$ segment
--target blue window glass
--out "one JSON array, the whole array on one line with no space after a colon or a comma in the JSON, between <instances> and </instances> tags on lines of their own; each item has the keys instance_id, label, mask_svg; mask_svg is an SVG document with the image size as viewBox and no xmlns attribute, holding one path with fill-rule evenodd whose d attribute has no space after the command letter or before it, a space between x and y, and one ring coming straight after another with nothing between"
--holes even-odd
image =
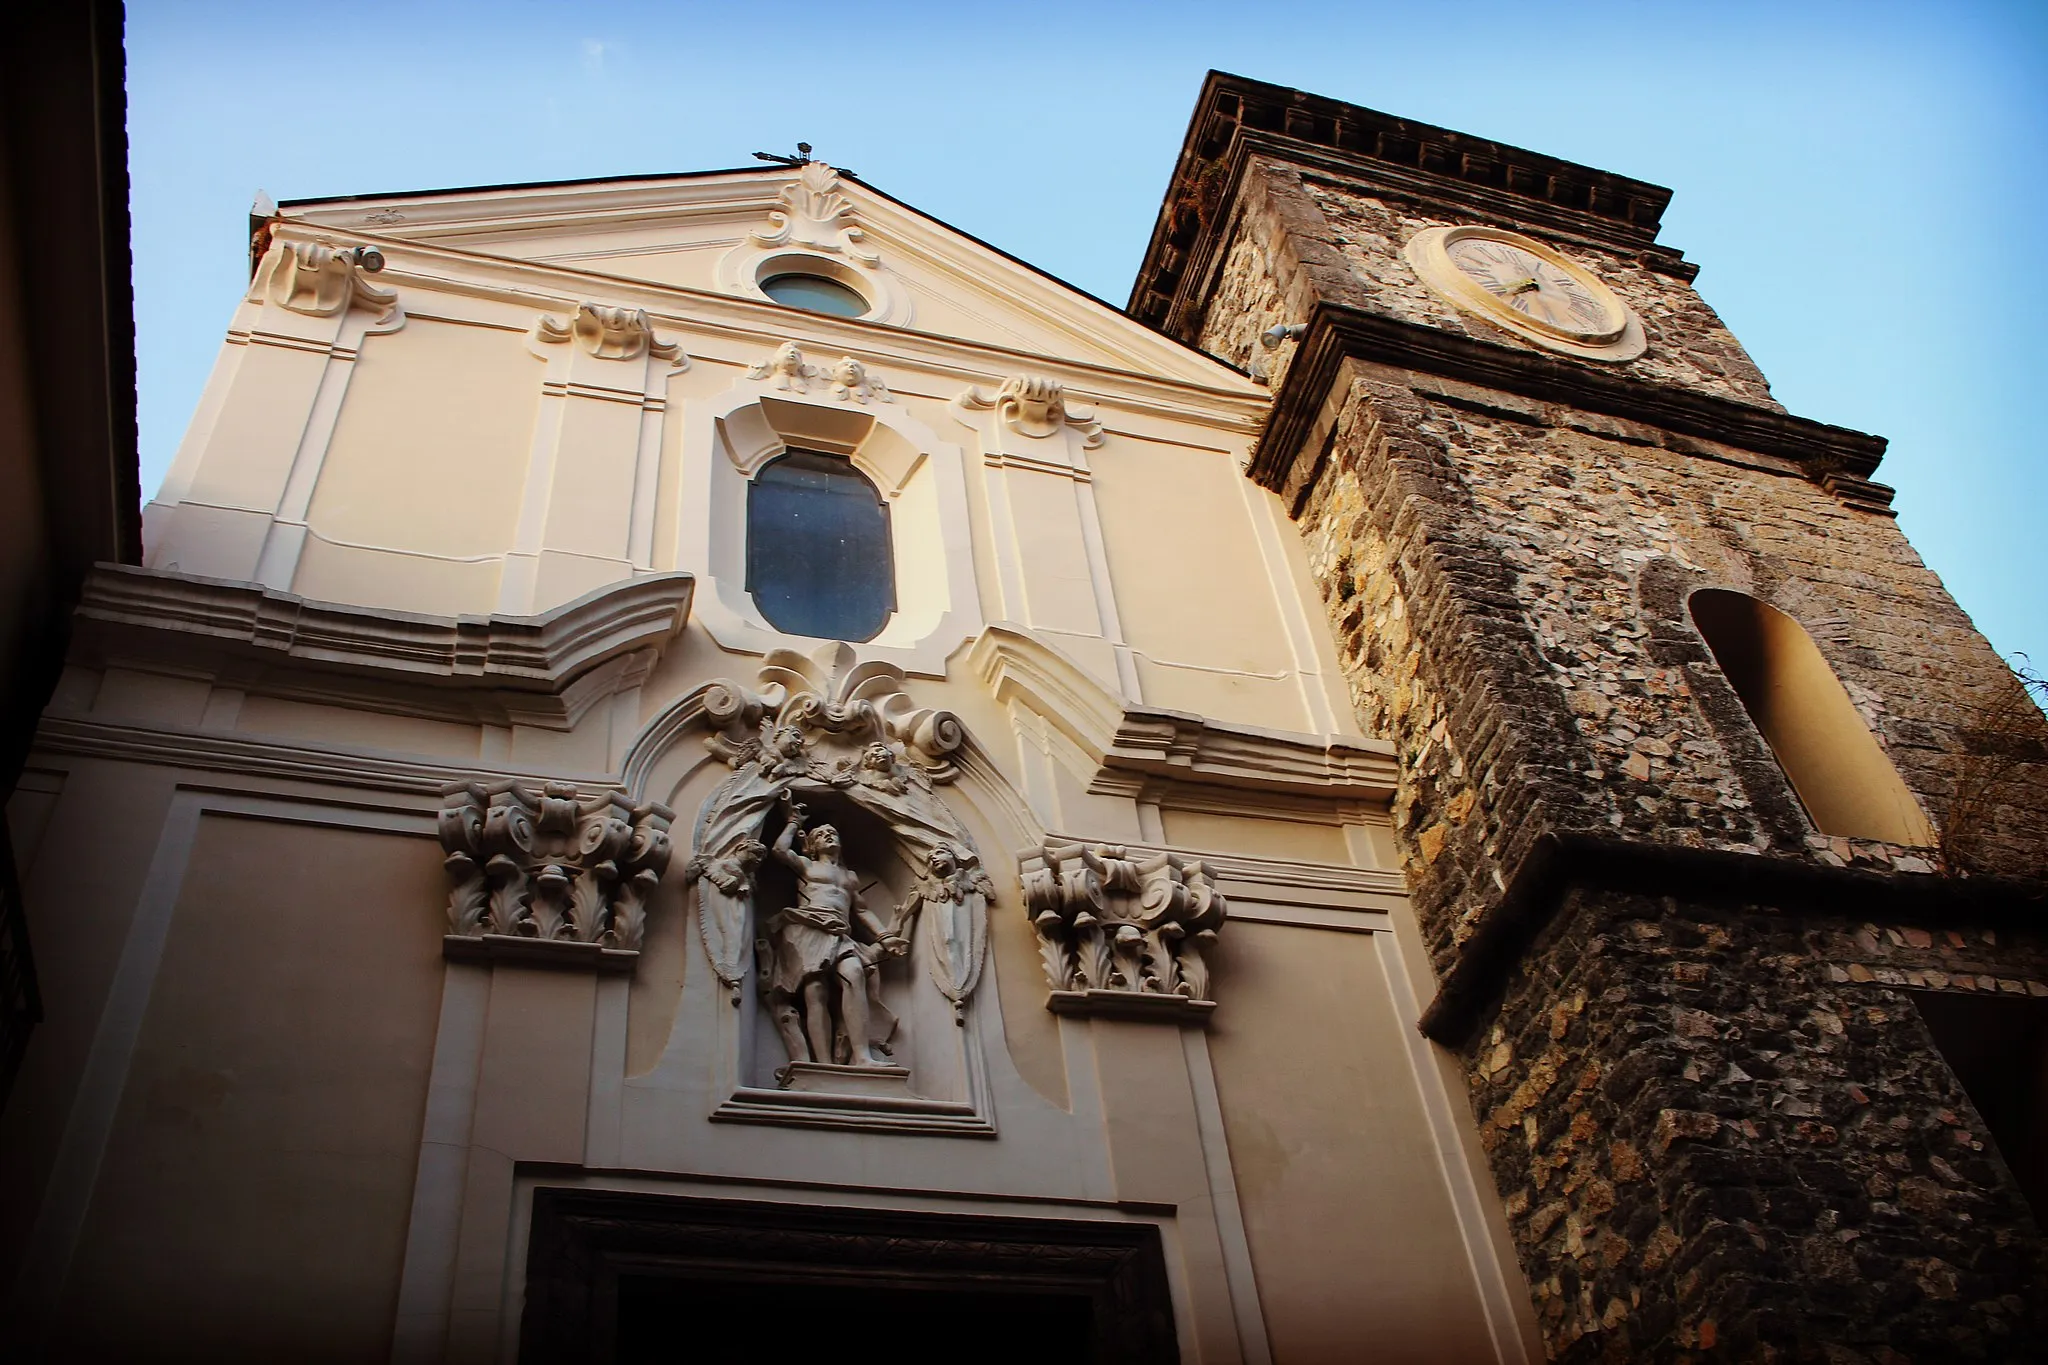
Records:
<instances>
[{"instance_id":1,"label":"blue window glass","mask_svg":"<svg viewBox=\"0 0 2048 1365\"><path fill-rule=\"evenodd\" d=\"M874 486L844 458L793 449L764 467L749 486L747 517L747 586L763 615L775 628L790 634L852 642L870 640L882 630L895 608L894 569L888 510Z\"/></svg>"},{"instance_id":2,"label":"blue window glass","mask_svg":"<svg viewBox=\"0 0 2048 1365\"><path fill-rule=\"evenodd\" d=\"M761 289L770 298L784 305L827 315L856 318L865 316L869 311L868 301L854 289L830 278L810 274L784 273L762 281Z\"/></svg>"}]
</instances>

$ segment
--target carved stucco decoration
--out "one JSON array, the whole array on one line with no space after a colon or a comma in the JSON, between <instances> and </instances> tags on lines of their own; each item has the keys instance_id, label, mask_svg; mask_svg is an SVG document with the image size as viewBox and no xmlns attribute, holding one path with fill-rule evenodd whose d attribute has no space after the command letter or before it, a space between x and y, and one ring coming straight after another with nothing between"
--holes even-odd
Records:
<instances>
[{"instance_id":1,"label":"carved stucco decoration","mask_svg":"<svg viewBox=\"0 0 2048 1365\"><path fill-rule=\"evenodd\" d=\"M919 707L905 692L902 671L879 661L860 662L850 646L834 643L809 656L782 649L767 654L755 685L716 681L703 694L704 715L717 730L705 741L733 770L707 798L695 824L685 883L696 886L702 942L714 971L738 1005L748 946L757 931L754 898L757 872L765 856L764 829L779 809L808 796L835 796L881 820L909 860L924 870L915 891L896 911L888 933L906 937L920 918L928 947L929 976L960 1022L981 977L986 953L987 909L995 895L971 835L934 790L958 774L951 757L966 740L952 713Z\"/></svg>"},{"instance_id":2,"label":"carved stucco decoration","mask_svg":"<svg viewBox=\"0 0 2048 1365\"><path fill-rule=\"evenodd\" d=\"M794 342L784 342L769 358L750 367L747 377L757 380L770 380L780 390L804 393L822 373L817 367L806 362L800 349Z\"/></svg>"},{"instance_id":3,"label":"carved stucco decoration","mask_svg":"<svg viewBox=\"0 0 2048 1365\"><path fill-rule=\"evenodd\" d=\"M798 245L841 254L870 266L879 260L878 254L864 245L864 231L856 225L857 208L840 190L839 172L825 162L813 161L802 165L796 179L782 187L778 197L784 208L769 211L771 227L750 233L754 242L771 247Z\"/></svg>"},{"instance_id":4,"label":"carved stucco decoration","mask_svg":"<svg viewBox=\"0 0 2048 1365\"><path fill-rule=\"evenodd\" d=\"M1057 381L1041 377L1018 375L1008 378L993 397L974 385L963 391L956 399L962 409L973 412L994 411L999 421L1019 435L1035 439L1051 438L1066 427L1080 435L1083 450L1101 447L1105 435L1094 411L1069 405L1065 400L1063 386Z\"/></svg>"},{"instance_id":5,"label":"carved stucco decoration","mask_svg":"<svg viewBox=\"0 0 2048 1365\"><path fill-rule=\"evenodd\" d=\"M1205 864L1170 853L1133 853L1120 846L1065 844L1046 847L1023 861L1025 907L1039 935L1042 961L1052 992L1047 1005L1055 1012L1201 1018L1213 1010L1207 956L1227 915L1227 902Z\"/></svg>"},{"instance_id":6,"label":"carved stucco decoration","mask_svg":"<svg viewBox=\"0 0 2048 1365\"><path fill-rule=\"evenodd\" d=\"M833 397L841 401L851 400L864 405L872 401L890 403L894 401L885 383L852 357L843 357L832 367L829 391Z\"/></svg>"},{"instance_id":7,"label":"carved stucco decoration","mask_svg":"<svg viewBox=\"0 0 2048 1365\"><path fill-rule=\"evenodd\" d=\"M681 368L688 368L677 343L658 341L647 313L636 308L606 306L586 301L579 304L574 317L567 321L543 314L535 323L535 336L544 343L559 344L574 339L594 358L624 360L646 355L682 362Z\"/></svg>"},{"instance_id":8,"label":"carved stucco decoration","mask_svg":"<svg viewBox=\"0 0 2048 1365\"><path fill-rule=\"evenodd\" d=\"M893 399L885 382L852 356L843 357L828 368L808 363L796 342L784 342L769 358L750 367L747 377L760 381L771 381L778 390L807 394L815 387L821 387L834 398L866 405L871 402L893 403Z\"/></svg>"},{"instance_id":9,"label":"carved stucco decoration","mask_svg":"<svg viewBox=\"0 0 2048 1365\"><path fill-rule=\"evenodd\" d=\"M517 780L455 783L444 789L439 831L451 880L445 947L450 958L487 958L503 955L629 969L643 942L647 903L671 857L670 810L657 802L634 806L613 792L582 798L573 784L548 782L540 792Z\"/></svg>"},{"instance_id":10,"label":"carved stucco decoration","mask_svg":"<svg viewBox=\"0 0 2048 1365\"><path fill-rule=\"evenodd\" d=\"M273 249L280 255L270 275L270 298L288 311L316 317L337 316L353 307L374 311L388 310L397 303L397 292L370 284L356 248L338 248L318 242L297 241L281 243Z\"/></svg>"}]
</instances>

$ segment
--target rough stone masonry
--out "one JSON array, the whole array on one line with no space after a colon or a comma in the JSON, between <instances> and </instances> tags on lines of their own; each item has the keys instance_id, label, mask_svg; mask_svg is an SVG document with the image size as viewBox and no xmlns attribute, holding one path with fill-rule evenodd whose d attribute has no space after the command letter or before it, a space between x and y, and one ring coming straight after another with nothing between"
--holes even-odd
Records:
<instances>
[{"instance_id":1,"label":"rough stone masonry","mask_svg":"<svg viewBox=\"0 0 2048 1365\"><path fill-rule=\"evenodd\" d=\"M1871 472L1883 443L1786 415L1741 347L1691 286L1694 268L1653 240L1662 190L1267 85L1211 75L1133 302L1134 310L1225 360L1271 374L1276 406L1251 472L1291 501L1363 724L1398 743L1403 777L1394 812L1417 912L1442 985L1424 1029L1463 1055L1485 1144L1553 1359L1914 1361L2048 1359L2048 1262L2038 1216L1931 1030L1929 996L1987 1001L1999 1020L2047 1007L2048 729L2007 668L1905 541ZM1744 592L1800 621L1940 834L1936 847L1905 847L1819 834L1689 616L1686 599L1705 587ZM1419 283L1399 252L1417 230L1480 222L1544 238L1598 273L1644 321L1650 349L1626 368L1554 356L1455 311ZM1268 357L1256 338L1274 324L1307 322L1307 334Z\"/></svg>"}]
</instances>

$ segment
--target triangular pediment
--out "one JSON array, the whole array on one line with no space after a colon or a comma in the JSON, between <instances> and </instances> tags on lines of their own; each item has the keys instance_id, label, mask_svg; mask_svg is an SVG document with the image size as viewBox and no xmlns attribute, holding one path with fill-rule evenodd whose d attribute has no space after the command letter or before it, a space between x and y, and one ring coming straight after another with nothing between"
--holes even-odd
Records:
<instances>
[{"instance_id":1,"label":"triangular pediment","mask_svg":"<svg viewBox=\"0 0 2048 1365\"><path fill-rule=\"evenodd\" d=\"M1260 392L1237 372L1130 319L1119 310L820 162L801 167L474 189L293 203L283 210L292 219L609 279L765 302L759 285L776 272L821 273L852 286L871 302L868 321L991 347L1229 389Z\"/></svg>"}]
</instances>

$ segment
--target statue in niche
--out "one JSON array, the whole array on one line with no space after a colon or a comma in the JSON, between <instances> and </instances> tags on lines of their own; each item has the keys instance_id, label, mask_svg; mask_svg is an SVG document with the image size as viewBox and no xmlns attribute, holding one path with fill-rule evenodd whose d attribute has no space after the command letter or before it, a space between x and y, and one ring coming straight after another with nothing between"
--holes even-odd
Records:
<instances>
[{"instance_id":1,"label":"statue in niche","mask_svg":"<svg viewBox=\"0 0 2048 1365\"><path fill-rule=\"evenodd\" d=\"M763 917L763 942L757 947L767 1007L792 1061L808 1061L857 1067L887 1066L873 1054L886 1054L898 1023L881 998L880 964L884 958L903 956L909 948L898 923L887 927L861 903L860 878L844 864L841 836L832 824L819 824L803 833L801 854L794 847L806 808L791 800L787 821L772 847L773 855L797 874L796 904Z\"/></svg>"},{"instance_id":2,"label":"statue in niche","mask_svg":"<svg viewBox=\"0 0 2048 1365\"><path fill-rule=\"evenodd\" d=\"M785 649L769 653L754 687L724 680L706 685L700 695L709 746L732 770L706 798L695 826L686 879L696 889L698 930L716 976L738 1006L749 974L792 1062L882 1070L899 1023L880 996L883 964L909 952L909 937L921 915L927 944L920 954L934 987L962 1024L985 962L987 912L994 895L971 836L934 788L953 779L966 736L953 715L917 706L905 692L901 670L878 661L860 662L850 646L831 643L809 657ZM828 797L879 823L900 859L922 875L903 904L878 916L860 902L860 878L847 865L838 829L822 824L805 831L803 798ZM760 898L759 866L770 855L797 875L794 902L785 908Z\"/></svg>"}]
</instances>

